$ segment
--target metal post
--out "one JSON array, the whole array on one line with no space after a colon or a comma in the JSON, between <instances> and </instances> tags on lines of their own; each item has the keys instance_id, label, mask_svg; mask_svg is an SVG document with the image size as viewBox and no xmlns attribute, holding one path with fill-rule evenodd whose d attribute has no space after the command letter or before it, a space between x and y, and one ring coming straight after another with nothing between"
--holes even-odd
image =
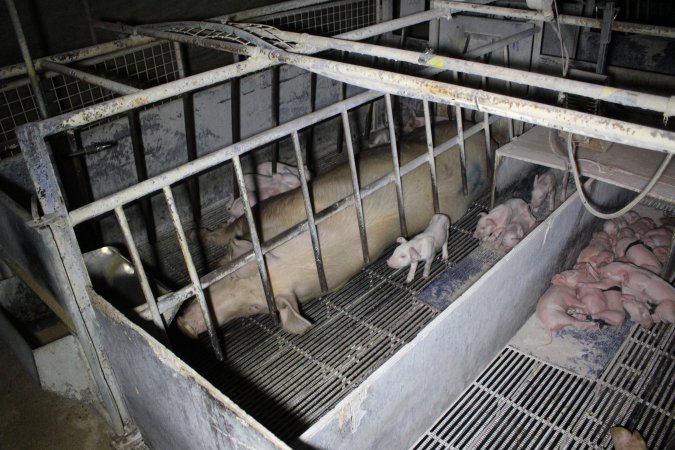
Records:
<instances>
[{"instance_id":1,"label":"metal post","mask_svg":"<svg viewBox=\"0 0 675 450\"><path fill-rule=\"evenodd\" d=\"M328 284L326 278L315 219L306 177L302 155L301 148L297 131L292 132L292 139L295 152L296 161L301 184L301 189L308 222L310 237L312 244L322 294L328 292Z\"/></svg>"},{"instance_id":2,"label":"metal post","mask_svg":"<svg viewBox=\"0 0 675 450\"><path fill-rule=\"evenodd\" d=\"M491 137L490 122L490 118L488 113L484 113L483 118L483 123L485 139L486 149L486 160L487 174L487 178L491 180L494 175L493 170L493 158L491 148Z\"/></svg>"},{"instance_id":3,"label":"metal post","mask_svg":"<svg viewBox=\"0 0 675 450\"><path fill-rule=\"evenodd\" d=\"M160 312L146 274L136 245L133 238L123 207L116 207L115 213L118 223L121 229L139 281L145 299L152 316L153 321L158 328L162 331L165 342L169 343L168 335L166 333L166 324Z\"/></svg>"},{"instance_id":4,"label":"metal post","mask_svg":"<svg viewBox=\"0 0 675 450\"><path fill-rule=\"evenodd\" d=\"M455 109L457 133L460 151L460 163L461 175L463 191L464 195L468 195L468 185L466 169L466 160L465 145L463 125L462 110L460 106L456 105Z\"/></svg>"},{"instance_id":5,"label":"metal post","mask_svg":"<svg viewBox=\"0 0 675 450\"><path fill-rule=\"evenodd\" d=\"M275 66L271 68L271 100L272 126L274 127L279 125L280 105L280 66ZM273 144L271 164L271 169L273 174L277 172L277 164L279 156L279 141L275 141Z\"/></svg>"},{"instance_id":6,"label":"metal post","mask_svg":"<svg viewBox=\"0 0 675 450\"><path fill-rule=\"evenodd\" d=\"M348 152L349 164L353 188L353 195L360 235L363 256L364 264L368 265L370 261L363 207L355 161L355 157L352 142L352 138L348 114L346 109L341 112L347 152Z\"/></svg>"},{"instance_id":7,"label":"metal post","mask_svg":"<svg viewBox=\"0 0 675 450\"><path fill-rule=\"evenodd\" d=\"M392 106L391 94L385 94L385 102L390 138L390 144L392 155L392 160L394 172L397 197L401 236L408 236L406 219L405 214L404 201L400 169L400 164L398 156L397 142L395 133L394 122L394 116Z\"/></svg>"},{"instance_id":8,"label":"metal post","mask_svg":"<svg viewBox=\"0 0 675 450\"><path fill-rule=\"evenodd\" d=\"M63 301L75 328L78 339L81 345L112 427L119 435L123 430L124 422L129 418L110 364L103 350L103 342L97 322L96 314L91 302L87 288L91 283L79 249L76 237L65 206L53 167L50 162L49 151L43 137L35 124L27 124L16 128L16 133L44 215L51 217L48 225L51 231L63 265L62 269L68 281L68 286L63 290L72 290L72 295L66 295Z\"/></svg>"},{"instance_id":9,"label":"metal post","mask_svg":"<svg viewBox=\"0 0 675 450\"><path fill-rule=\"evenodd\" d=\"M16 37L20 47L22 55L30 81L33 94L37 102L38 110L41 118L44 119L48 117L48 112L45 100L39 83L39 79L32 60L15 4L13 0L5 0L6 5L14 28Z\"/></svg>"},{"instance_id":10,"label":"metal post","mask_svg":"<svg viewBox=\"0 0 675 450\"><path fill-rule=\"evenodd\" d=\"M607 57L609 50L609 45L611 41L611 35L612 25L614 18L614 2L607 2L604 7L602 25L598 53L598 57L596 69L596 73L600 74L604 74L607 61Z\"/></svg>"},{"instance_id":11,"label":"metal post","mask_svg":"<svg viewBox=\"0 0 675 450\"><path fill-rule=\"evenodd\" d=\"M196 297L202 312L214 353L219 361L225 360L218 334L215 328L210 309L207 303L201 283L190 252L184 231L170 186L164 186L163 191L164 195L178 240L188 272L191 283L191 289Z\"/></svg>"},{"instance_id":12,"label":"metal post","mask_svg":"<svg viewBox=\"0 0 675 450\"><path fill-rule=\"evenodd\" d=\"M245 211L245 215L249 228L249 232L261 279L263 288L269 311L272 316L275 326L280 323L279 317L268 273L263 255L254 217L251 209L240 159L236 154L232 159L236 177Z\"/></svg>"},{"instance_id":13,"label":"metal post","mask_svg":"<svg viewBox=\"0 0 675 450\"><path fill-rule=\"evenodd\" d=\"M176 59L177 70L179 78L185 78L187 74L186 66L187 62L185 59L184 54L182 50L182 44L178 42L174 42L173 44L175 61Z\"/></svg>"},{"instance_id":14,"label":"metal post","mask_svg":"<svg viewBox=\"0 0 675 450\"><path fill-rule=\"evenodd\" d=\"M428 153L428 161L431 177L432 195L434 211L437 215L440 211L437 181L437 176L434 153L434 147L431 123L431 118L429 104L428 100L424 100L423 105L425 122L426 138Z\"/></svg>"}]
</instances>

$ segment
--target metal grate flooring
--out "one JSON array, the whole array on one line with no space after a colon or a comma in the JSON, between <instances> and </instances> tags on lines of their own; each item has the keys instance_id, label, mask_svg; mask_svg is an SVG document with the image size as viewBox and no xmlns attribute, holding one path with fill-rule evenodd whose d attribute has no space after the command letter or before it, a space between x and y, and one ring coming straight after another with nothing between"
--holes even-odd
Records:
<instances>
[{"instance_id":1,"label":"metal grate flooring","mask_svg":"<svg viewBox=\"0 0 675 450\"><path fill-rule=\"evenodd\" d=\"M641 431L650 450L667 449L675 436L675 325L661 324L649 330L636 326L599 379L585 378L522 353L508 345L461 396L415 444L413 449L556 449L611 449L611 440L607 431L610 426L621 425Z\"/></svg>"},{"instance_id":2,"label":"metal grate flooring","mask_svg":"<svg viewBox=\"0 0 675 450\"><path fill-rule=\"evenodd\" d=\"M438 257L433 263L430 278L422 279L420 269L413 283L405 284L407 269L394 271L386 266L386 259L394 248L389 249L379 260L364 269L340 290L302 305L303 312L315 325L309 332L300 336L287 334L274 325L267 314L237 320L220 327L227 361L220 363L213 358L206 335L201 336L202 345L197 346L176 333L174 341L174 351L225 394L279 437L288 442L296 438L357 386L400 348L415 337L440 311L418 299L417 294L440 274L470 253L479 244L471 235L477 219L477 213L486 210L482 203L474 203L466 215L451 228L448 263Z\"/></svg>"}]
</instances>

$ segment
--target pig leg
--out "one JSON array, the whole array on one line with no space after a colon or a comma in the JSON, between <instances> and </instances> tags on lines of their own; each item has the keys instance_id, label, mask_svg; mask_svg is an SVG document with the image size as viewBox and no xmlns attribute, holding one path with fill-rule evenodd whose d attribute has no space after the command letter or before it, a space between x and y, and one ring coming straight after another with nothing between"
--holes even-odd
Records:
<instances>
[{"instance_id":1,"label":"pig leg","mask_svg":"<svg viewBox=\"0 0 675 450\"><path fill-rule=\"evenodd\" d=\"M302 334L307 331L312 327L312 324L300 314L297 302L297 300L293 294L288 294L286 295L278 295L275 299L283 329L292 334Z\"/></svg>"},{"instance_id":2,"label":"pig leg","mask_svg":"<svg viewBox=\"0 0 675 450\"><path fill-rule=\"evenodd\" d=\"M442 247L442 257L443 261L447 261L449 256L448 255L448 245L447 238Z\"/></svg>"},{"instance_id":3,"label":"pig leg","mask_svg":"<svg viewBox=\"0 0 675 450\"><path fill-rule=\"evenodd\" d=\"M418 263L419 262L415 261L411 263L410 268L408 275L406 279L406 283L411 283L413 280L414 279L417 266Z\"/></svg>"},{"instance_id":4,"label":"pig leg","mask_svg":"<svg viewBox=\"0 0 675 450\"><path fill-rule=\"evenodd\" d=\"M433 260L433 255L431 258L426 260L425 263L424 267L423 276L425 279L429 277L432 264Z\"/></svg>"}]
</instances>

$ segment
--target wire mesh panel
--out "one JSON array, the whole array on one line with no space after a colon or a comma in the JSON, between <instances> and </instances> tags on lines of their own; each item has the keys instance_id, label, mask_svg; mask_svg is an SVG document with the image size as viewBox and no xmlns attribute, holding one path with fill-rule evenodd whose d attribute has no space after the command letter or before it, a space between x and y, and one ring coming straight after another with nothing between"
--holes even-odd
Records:
<instances>
[{"instance_id":1,"label":"wire mesh panel","mask_svg":"<svg viewBox=\"0 0 675 450\"><path fill-rule=\"evenodd\" d=\"M38 120L39 116L36 102L30 84L0 91L0 145L6 143L15 139L14 129L18 126L26 123Z\"/></svg>"},{"instance_id":2,"label":"wire mesh panel","mask_svg":"<svg viewBox=\"0 0 675 450\"><path fill-rule=\"evenodd\" d=\"M107 59L98 58L96 63L80 62L89 71L142 88L150 87L178 79L178 65L173 46L167 42L159 42L136 49L132 49L124 53L119 53ZM50 74L41 80L41 86L47 103L48 111L51 115L61 114L106 101L116 97L115 93L75 78L62 75ZM40 119L31 87L27 82L17 87L10 87L0 91L0 147L5 147L16 138L14 130L17 126Z\"/></svg>"},{"instance_id":3,"label":"wire mesh panel","mask_svg":"<svg viewBox=\"0 0 675 450\"><path fill-rule=\"evenodd\" d=\"M324 36L331 36L375 24L377 20L376 1L372 0L364 1L348 1L330 2L326 5L316 6L301 9L279 16L272 17L270 16L257 18L256 22L267 24L286 31L304 32Z\"/></svg>"},{"instance_id":4,"label":"wire mesh panel","mask_svg":"<svg viewBox=\"0 0 675 450\"><path fill-rule=\"evenodd\" d=\"M540 449L563 448L596 449L612 448L608 428L617 425L623 425L640 430L650 449L666 449L675 435L675 383L675 325L660 324L649 330L635 326L614 360L598 379L583 377L540 360L507 346L461 396L415 444L414 449L454 449L507 448Z\"/></svg>"}]
</instances>

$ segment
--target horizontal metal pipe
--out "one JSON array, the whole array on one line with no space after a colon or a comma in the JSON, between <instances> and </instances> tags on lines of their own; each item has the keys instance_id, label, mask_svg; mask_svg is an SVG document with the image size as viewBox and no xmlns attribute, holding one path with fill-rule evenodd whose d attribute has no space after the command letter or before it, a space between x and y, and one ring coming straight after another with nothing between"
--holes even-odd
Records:
<instances>
[{"instance_id":1,"label":"horizontal metal pipe","mask_svg":"<svg viewBox=\"0 0 675 450\"><path fill-rule=\"evenodd\" d=\"M203 290L247 264L255 260L255 255L252 250L245 254L225 265L218 268L202 277L201 281ZM308 230L308 221L305 220L266 242L261 243L261 250L264 255ZM174 292L165 295L159 298L160 311L164 311L176 305L185 301L194 295L193 286L189 285ZM348 196L323 210L314 216L317 225L345 209L354 205L355 196ZM369 184L360 190L360 198L365 198L391 183L396 183L396 176L391 173ZM406 164L399 169L402 177L428 162L428 154L424 153ZM434 148L434 156L437 157L458 144L459 140L456 136ZM483 129L485 122L474 125L465 132L465 139L468 139ZM491 117L488 122L493 123L499 118Z\"/></svg>"},{"instance_id":2,"label":"horizontal metal pipe","mask_svg":"<svg viewBox=\"0 0 675 450\"><path fill-rule=\"evenodd\" d=\"M263 58L250 58L243 62L201 73L155 87L146 89L139 93L122 97L81 109L75 112L67 113L40 122L40 131L43 136L60 132L66 129L81 126L125 112L132 109L180 95L187 92L199 89L271 67L277 63ZM400 19L378 24L338 35L341 39L365 39L383 33L426 21L431 17L442 17L448 13L442 11L425 12L411 15Z\"/></svg>"},{"instance_id":3,"label":"horizontal metal pipe","mask_svg":"<svg viewBox=\"0 0 675 450\"><path fill-rule=\"evenodd\" d=\"M101 21L95 21L94 25L98 28L111 31L132 34L139 34L186 44L197 45L206 48L222 51L226 51L230 53L248 56L255 56L258 52L258 48L254 47L231 43L225 41L196 36L192 36L169 31L162 30L157 26L133 26L124 24ZM175 25L180 25L180 22Z\"/></svg>"},{"instance_id":4,"label":"horizontal metal pipe","mask_svg":"<svg viewBox=\"0 0 675 450\"><path fill-rule=\"evenodd\" d=\"M234 156L285 137L294 131L315 124L338 114L345 109L351 109L380 97L382 93L367 91L345 100L276 127L226 147L153 177L72 211L70 215L73 226L108 212L115 208L157 191L167 186L187 178L228 160Z\"/></svg>"},{"instance_id":5,"label":"horizontal metal pipe","mask_svg":"<svg viewBox=\"0 0 675 450\"><path fill-rule=\"evenodd\" d=\"M539 103L521 99L441 82L349 64L289 53L276 50L270 57L284 63L293 65L339 81L391 94L455 105L531 123L600 139L668 153L675 153L675 133L658 129Z\"/></svg>"},{"instance_id":6,"label":"horizontal metal pipe","mask_svg":"<svg viewBox=\"0 0 675 450\"><path fill-rule=\"evenodd\" d=\"M565 92L614 103L651 110L668 114L675 114L675 97L668 97L609 87L547 75L539 74L520 70L436 55L432 55L412 51L338 39L288 32L279 32L282 38L300 42L304 45L297 50L302 53L315 53L318 48L330 47L339 50L358 53L364 55L391 59L434 69L454 71L479 76L484 76L504 81L530 85L541 88Z\"/></svg>"},{"instance_id":7,"label":"horizontal metal pipe","mask_svg":"<svg viewBox=\"0 0 675 450\"><path fill-rule=\"evenodd\" d=\"M230 22L247 20L277 13L290 11L312 5L323 3L332 3L325 0L291 0L293 1L278 2L278 3L228 14L215 17L213 20L221 20Z\"/></svg>"},{"instance_id":8,"label":"horizontal metal pipe","mask_svg":"<svg viewBox=\"0 0 675 450\"><path fill-rule=\"evenodd\" d=\"M454 1L432 0L432 9L442 9L454 12L467 12L500 16L532 21L551 21L554 16L544 14L538 11L525 10L467 3ZM622 32L660 37L675 38L675 28L616 21L612 25L612 30ZM560 24L578 26L598 29L602 29L602 20L598 19L567 15L559 15L557 20Z\"/></svg>"},{"instance_id":9,"label":"horizontal metal pipe","mask_svg":"<svg viewBox=\"0 0 675 450\"><path fill-rule=\"evenodd\" d=\"M142 90L113 80L112 80L74 68L50 61L43 61L41 65L43 68L71 77L84 81L90 84L104 88L118 94L124 95L133 94L141 91Z\"/></svg>"},{"instance_id":10,"label":"horizontal metal pipe","mask_svg":"<svg viewBox=\"0 0 675 450\"><path fill-rule=\"evenodd\" d=\"M493 52L511 44L534 35L539 31L538 27L534 26L530 28L482 46L467 52L462 55L466 58L476 58Z\"/></svg>"},{"instance_id":11,"label":"horizontal metal pipe","mask_svg":"<svg viewBox=\"0 0 675 450\"><path fill-rule=\"evenodd\" d=\"M36 59L34 61L35 66L39 69L43 61L50 61L65 64L90 58L129 48L138 46L152 42L154 38L139 36L130 36L130 37L66 52ZM15 64L0 68L0 80L25 75L27 72L25 64Z\"/></svg>"}]
</instances>

